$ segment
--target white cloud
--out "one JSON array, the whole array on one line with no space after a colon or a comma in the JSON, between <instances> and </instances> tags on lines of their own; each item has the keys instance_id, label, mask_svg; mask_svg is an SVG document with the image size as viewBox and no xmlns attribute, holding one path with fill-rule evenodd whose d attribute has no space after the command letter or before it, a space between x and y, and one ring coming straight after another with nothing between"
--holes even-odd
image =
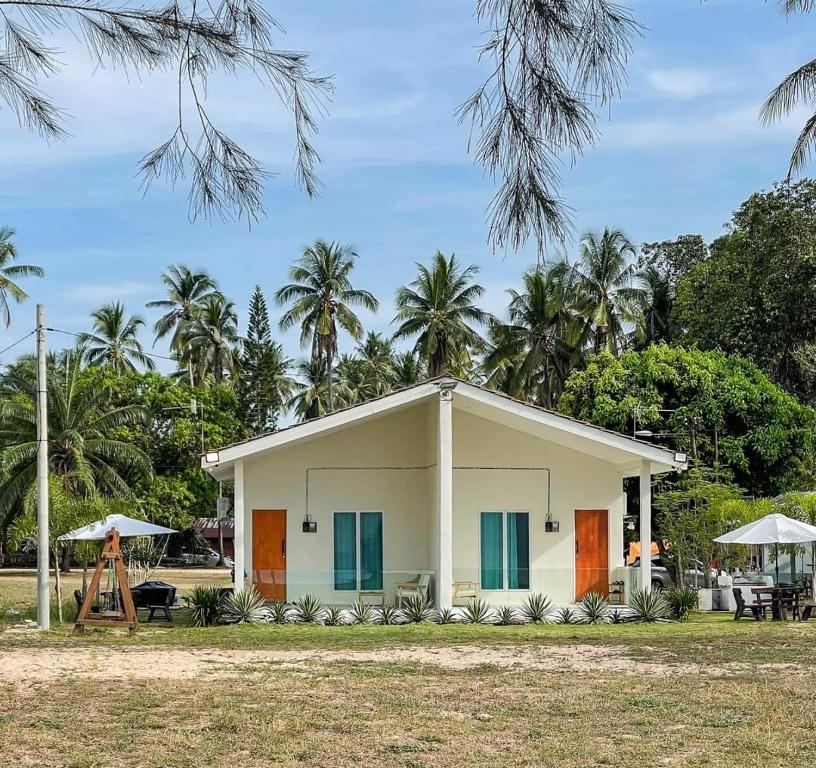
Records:
<instances>
[{"instance_id":1,"label":"white cloud","mask_svg":"<svg viewBox=\"0 0 816 768\"><path fill-rule=\"evenodd\" d=\"M646 74L647 81L656 91L673 98L686 100L700 97L724 88L726 84L720 75L708 70L685 68L653 69Z\"/></svg>"},{"instance_id":2,"label":"white cloud","mask_svg":"<svg viewBox=\"0 0 816 768\"><path fill-rule=\"evenodd\" d=\"M145 297L150 291L156 292L155 285L137 281L125 281L120 283L94 284L95 283L82 284L69 289L69 293L79 300L91 302L102 302L115 301L135 297Z\"/></svg>"}]
</instances>

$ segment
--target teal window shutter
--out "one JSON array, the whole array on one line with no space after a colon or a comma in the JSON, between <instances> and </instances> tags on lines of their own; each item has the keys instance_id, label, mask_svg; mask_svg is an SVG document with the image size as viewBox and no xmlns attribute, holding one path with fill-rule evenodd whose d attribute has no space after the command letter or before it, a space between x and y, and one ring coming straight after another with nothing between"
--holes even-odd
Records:
<instances>
[{"instance_id":1,"label":"teal window shutter","mask_svg":"<svg viewBox=\"0 0 816 768\"><path fill-rule=\"evenodd\" d=\"M525 512L508 512L506 516L507 522L507 569L508 589L530 589L529 561L529 515Z\"/></svg>"},{"instance_id":2,"label":"teal window shutter","mask_svg":"<svg viewBox=\"0 0 816 768\"><path fill-rule=\"evenodd\" d=\"M357 537L356 512L335 512L334 517L334 589L350 591L357 590Z\"/></svg>"},{"instance_id":3,"label":"teal window shutter","mask_svg":"<svg viewBox=\"0 0 816 768\"><path fill-rule=\"evenodd\" d=\"M382 512L360 512L360 590L381 590L383 586L383 548L382 525Z\"/></svg>"},{"instance_id":4,"label":"teal window shutter","mask_svg":"<svg viewBox=\"0 0 816 768\"><path fill-rule=\"evenodd\" d=\"M501 512L482 512L480 523L481 555L480 572L481 588L487 590L502 589L504 580L503 567L503 516Z\"/></svg>"}]
</instances>

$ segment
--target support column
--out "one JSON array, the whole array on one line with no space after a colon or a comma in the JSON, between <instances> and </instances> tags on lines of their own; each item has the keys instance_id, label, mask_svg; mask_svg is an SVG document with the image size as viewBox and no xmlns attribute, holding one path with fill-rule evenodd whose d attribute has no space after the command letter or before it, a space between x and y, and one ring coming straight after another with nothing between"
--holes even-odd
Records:
<instances>
[{"instance_id":1,"label":"support column","mask_svg":"<svg viewBox=\"0 0 816 768\"><path fill-rule=\"evenodd\" d=\"M453 392L451 387L442 382L439 391L439 407L437 457L437 502L438 544L436 578L436 600L438 608L448 608L452 606L452 586L453 578L452 555L452 513L453 499L452 402Z\"/></svg>"},{"instance_id":2,"label":"support column","mask_svg":"<svg viewBox=\"0 0 816 768\"><path fill-rule=\"evenodd\" d=\"M234 466L234 591L243 591L245 584L245 521L244 498L244 459L237 459Z\"/></svg>"},{"instance_id":3,"label":"support column","mask_svg":"<svg viewBox=\"0 0 816 768\"><path fill-rule=\"evenodd\" d=\"M639 589L651 589L651 551L652 533L651 510L651 479L650 462L642 459L640 470L640 544L641 548L639 578Z\"/></svg>"}]
</instances>

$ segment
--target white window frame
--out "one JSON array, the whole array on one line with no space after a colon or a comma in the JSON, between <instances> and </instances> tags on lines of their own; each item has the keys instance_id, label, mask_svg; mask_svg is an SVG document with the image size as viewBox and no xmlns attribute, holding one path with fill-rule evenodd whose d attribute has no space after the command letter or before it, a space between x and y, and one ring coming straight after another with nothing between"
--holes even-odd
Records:
<instances>
[{"instance_id":1,"label":"white window frame","mask_svg":"<svg viewBox=\"0 0 816 768\"><path fill-rule=\"evenodd\" d=\"M505 510L495 509L484 509L479 511L478 524L478 539L477 564L479 577L478 581L480 591L495 593L500 592L526 593L531 591L532 587L531 546L532 541L531 510L527 509L509 509ZM481 553L482 549L481 516L486 513L502 514L502 587L497 589L482 588L482 566ZM508 514L526 514L528 521L528 580L529 586L525 588L508 588L508 552L507 519Z\"/></svg>"},{"instance_id":2,"label":"white window frame","mask_svg":"<svg viewBox=\"0 0 816 768\"><path fill-rule=\"evenodd\" d=\"M385 582L385 518L384 511L380 509L352 510L342 510L333 510L332 515L332 587L334 592L351 593L361 591L361 547L360 537L361 533L360 518L361 514L379 513L381 517L382 550L383 564L383 586ZM334 588L334 556L335 528L336 514L355 514L355 530L356 536L355 545L356 559L355 568L356 570L355 589L342 590Z\"/></svg>"}]
</instances>

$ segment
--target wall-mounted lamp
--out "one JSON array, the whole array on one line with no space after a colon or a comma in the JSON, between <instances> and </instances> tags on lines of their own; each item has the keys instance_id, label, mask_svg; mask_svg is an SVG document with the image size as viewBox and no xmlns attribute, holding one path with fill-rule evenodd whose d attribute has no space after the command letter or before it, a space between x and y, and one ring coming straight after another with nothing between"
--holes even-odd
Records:
<instances>
[{"instance_id":1,"label":"wall-mounted lamp","mask_svg":"<svg viewBox=\"0 0 816 768\"><path fill-rule=\"evenodd\" d=\"M444 400L451 400L453 391L459 382L455 381L443 381L438 384L439 391L440 397Z\"/></svg>"},{"instance_id":2,"label":"wall-mounted lamp","mask_svg":"<svg viewBox=\"0 0 816 768\"><path fill-rule=\"evenodd\" d=\"M311 515L307 513L304 520L302 525L302 529L303 533L317 533L317 522L312 520Z\"/></svg>"},{"instance_id":3,"label":"wall-mounted lamp","mask_svg":"<svg viewBox=\"0 0 816 768\"><path fill-rule=\"evenodd\" d=\"M559 532L560 528L560 524L558 520L553 520L551 513L548 512L545 521L545 532Z\"/></svg>"},{"instance_id":4,"label":"wall-mounted lamp","mask_svg":"<svg viewBox=\"0 0 816 768\"><path fill-rule=\"evenodd\" d=\"M687 460L687 454L683 452L674 452L674 460L679 463L685 463Z\"/></svg>"},{"instance_id":5,"label":"wall-mounted lamp","mask_svg":"<svg viewBox=\"0 0 816 768\"><path fill-rule=\"evenodd\" d=\"M220 462L220 451L208 451L205 455L205 459L207 463L212 464L216 464Z\"/></svg>"}]
</instances>

